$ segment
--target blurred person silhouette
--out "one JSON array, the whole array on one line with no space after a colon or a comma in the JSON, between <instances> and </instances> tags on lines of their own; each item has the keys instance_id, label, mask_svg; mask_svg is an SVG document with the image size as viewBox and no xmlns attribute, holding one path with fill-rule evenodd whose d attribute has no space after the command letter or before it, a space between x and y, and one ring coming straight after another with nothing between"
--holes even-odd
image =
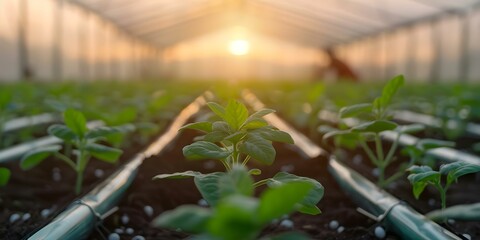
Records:
<instances>
[{"instance_id":1,"label":"blurred person silhouette","mask_svg":"<svg viewBox=\"0 0 480 240\"><path fill-rule=\"evenodd\" d=\"M319 77L326 79L330 77L334 78L338 81L343 81L358 82L359 80L358 75L343 61L339 59L331 48L326 48L328 49L322 50L328 55L328 65L325 67L320 69L319 73Z\"/></svg>"}]
</instances>

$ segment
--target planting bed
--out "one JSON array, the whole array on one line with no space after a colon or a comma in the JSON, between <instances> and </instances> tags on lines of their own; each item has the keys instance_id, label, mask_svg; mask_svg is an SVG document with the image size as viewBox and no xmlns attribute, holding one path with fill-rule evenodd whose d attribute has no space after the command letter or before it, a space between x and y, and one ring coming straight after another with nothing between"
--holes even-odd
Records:
<instances>
[{"instance_id":1,"label":"planting bed","mask_svg":"<svg viewBox=\"0 0 480 240\"><path fill-rule=\"evenodd\" d=\"M180 172L191 170L206 173L225 170L223 165L218 161L212 160L192 161L186 160L182 152L183 147L192 143L198 132L191 130L180 131L176 139L157 155L146 158L140 166L135 179L118 204L118 208L110 215L88 236L78 236L90 239L102 239L115 232L123 239L131 239L138 235L148 239L184 239L190 237L186 233L172 229L154 228L150 226L153 219L162 213L185 204L192 204L207 207L191 178L179 180L151 180L157 174ZM274 176L278 172L285 171L300 176L312 178L320 182L325 187L325 194L318 204L323 213L316 216L294 213L276 220L263 229L261 237L288 231L297 231L305 233L313 239L375 239L375 228L381 224L358 212L354 199L343 191L329 170L329 154L321 154L317 157L309 158L305 147L279 143L274 143L276 158L272 166L256 164L253 160L248 163L249 168L260 168L263 174L254 177L256 181ZM73 190L76 175L68 166L55 159L47 159L37 167L27 171L20 170L17 161L1 165L13 171L10 181L0 192L0 236L10 240L24 238L49 222L77 198ZM287 121L294 124L316 144L323 147L333 154L341 152L338 156L341 161L375 183L374 168L362 149L346 150L332 147L331 142L324 142L321 135L316 130L320 122L316 118L318 110L332 108L327 104L318 104L318 95L304 94L309 96L299 101L310 100L308 104L296 103L296 109L292 109L292 105L285 106L278 115L285 117ZM91 190L117 169L145 149L147 141L142 141L136 136L126 138L128 144L122 144L124 152L119 162L114 165L94 160L86 168L82 194ZM386 187L387 191L409 205L420 213L425 214L432 210L440 208L439 194L435 189L428 187L418 201L413 197L411 184L405 176ZM448 190L447 206L480 202L480 173L464 176ZM448 221L440 225L460 236L467 234L473 239L480 238L480 222ZM471 150L471 146L477 143L478 139L465 136L458 138L456 149ZM397 158L393 165L387 168L387 175L393 174L399 163L409 160L400 154L399 149L395 154ZM146 119L164 127L166 123L153 120L173 119L171 115L155 116L153 110ZM433 137L444 139L443 135L434 130L416 133L417 137ZM387 225L386 239L400 239ZM255 101L251 102L244 95L244 101L255 108ZM391 145L383 142L383 151L387 152ZM256 190L256 197L266 188L261 187ZM285 101L271 100L278 106ZM145 108L139 107L139 117ZM15 221L11 221L12 216L19 216ZM300 90L295 96L303 96ZM89 115L102 115L95 113L90 111ZM276 91L276 95L287 94ZM169 115L175 107L169 108ZM297 140L298 145L305 144ZM269 114L264 118L269 121ZM95 108L89 105L90 110Z\"/></svg>"},{"instance_id":2,"label":"planting bed","mask_svg":"<svg viewBox=\"0 0 480 240\"><path fill-rule=\"evenodd\" d=\"M12 171L12 177L7 186L3 187L0 197L1 201L0 214L0 222L6 223L0 227L0 235L4 236L8 239L19 239L26 236L34 230L46 224L78 197L74 194L75 177L75 172L68 166L59 160L51 157L42 162L39 166L27 171L20 169L18 161L13 161L3 165ZM114 165L103 162L92 158L85 171L84 180L82 194L88 192L109 175L120 165L124 163L132 157L145 146L134 144L124 151L119 161ZM19 214L20 219L11 223L10 220L13 214ZM25 220L21 219L28 213L31 217Z\"/></svg>"},{"instance_id":3,"label":"planting bed","mask_svg":"<svg viewBox=\"0 0 480 240\"><path fill-rule=\"evenodd\" d=\"M192 179L174 180L151 180L155 175L189 170L199 171L204 173L224 170L222 165L213 161L187 161L182 154L182 146L190 144L195 136L189 131L185 131L168 149L159 155L145 160L140 168L138 176L133 184L129 189L119 205L119 210L105 221L105 226L111 232L122 232L123 239L129 239L135 235L141 235L149 239L182 239L188 235L173 230L157 229L148 226L154 217L166 210L170 210L183 204L198 204L202 198L195 187ZM328 159L324 156L313 159L304 159L296 148L285 144L276 144L277 158L272 166L254 165L262 171L261 178L272 177L277 171L288 170L292 173L317 179L325 188L325 195L318 205L323 213L317 216L312 216L295 213L287 219L293 220L294 230L305 232L315 239L369 239L373 238L374 221L369 219L357 212L352 202L341 190L327 170ZM272 224L264 231L263 235L284 231L293 230L283 225L280 220L278 224ZM335 230L330 229L328 225L334 219L345 229L339 233ZM154 211L153 216L148 216L143 209L147 206L151 206ZM127 228L132 228L135 232L129 235L125 232ZM122 221L122 216L128 216L129 220L126 224ZM92 238L101 239L98 233L93 233Z\"/></svg>"}]
</instances>

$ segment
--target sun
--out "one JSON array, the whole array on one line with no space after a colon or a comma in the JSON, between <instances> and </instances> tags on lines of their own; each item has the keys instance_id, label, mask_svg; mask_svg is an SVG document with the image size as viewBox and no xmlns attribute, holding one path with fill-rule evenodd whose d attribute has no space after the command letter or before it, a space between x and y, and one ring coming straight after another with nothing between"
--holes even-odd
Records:
<instances>
[{"instance_id":1,"label":"sun","mask_svg":"<svg viewBox=\"0 0 480 240\"><path fill-rule=\"evenodd\" d=\"M237 39L232 41L229 43L229 50L231 54L239 56L248 54L248 53L250 49L250 44L247 40L241 39Z\"/></svg>"}]
</instances>

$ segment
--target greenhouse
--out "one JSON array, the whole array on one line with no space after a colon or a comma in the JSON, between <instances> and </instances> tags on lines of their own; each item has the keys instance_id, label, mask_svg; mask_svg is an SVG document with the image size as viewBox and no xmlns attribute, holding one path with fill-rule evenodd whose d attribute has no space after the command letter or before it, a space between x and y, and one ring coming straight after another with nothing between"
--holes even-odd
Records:
<instances>
[{"instance_id":1,"label":"greenhouse","mask_svg":"<svg viewBox=\"0 0 480 240\"><path fill-rule=\"evenodd\" d=\"M0 0L0 239L133 239L285 240L324 239L480 239L480 0L474 0L184 0Z\"/></svg>"}]
</instances>

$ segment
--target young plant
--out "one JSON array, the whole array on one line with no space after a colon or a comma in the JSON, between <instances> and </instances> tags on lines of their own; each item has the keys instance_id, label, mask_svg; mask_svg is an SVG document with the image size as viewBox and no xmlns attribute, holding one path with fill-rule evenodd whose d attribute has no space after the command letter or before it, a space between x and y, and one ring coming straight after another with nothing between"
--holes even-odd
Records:
<instances>
[{"instance_id":1,"label":"young plant","mask_svg":"<svg viewBox=\"0 0 480 240\"><path fill-rule=\"evenodd\" d=\"M274 112L274 110L268 109L263 109L249 116L248 110L242 103L235 101L230 101L225 108L216 103L210 102L208 106L221 120L217 121L190 123L180 129L193 129L201 131L207 134L197 138L197 141L183 148L183 154L188 159L217 159L225 166L226 170L230 170L234 164L246 165L251 158L263 164L270 165L274 162L276 152L271 142L280 142L293 144L293 140L289 134L274 128L267 123L262 117L266 115Z\"/></svg>"},{"instance_id":2,"label":"young plant","mask_svg":"<svg viewBox=\"0 0 480 240\"><path fill-rule=\"evenodd\" d=\"M217 159L225 166L226 172L216 172L205 174L193 171L156 175L154 179L194 178L195 185L203 197L214 210L209 210L192 207L182 207L159 217L160 220L155 222L156 226L175 227L194 233L201 232L207 232L222 239L252 239L264 225L269 223L271 219L281 216L270 217L266 215L255 220L257 211L262 211L262 202L266 202L272 207L271 211L286 213L296 210L303 213L315 215L321 213L316 205L323 196L323 186L315 180L283 172L278 173L272 178L264 179L254 183L251 175L258 175L262 172L258 169L246 169L247 164L252 158L262 164L271 165L274 161L276 153L271 141L293 143L292 137L287 133L271 127L262 117L275 111L270 109L263 109L249 116L247 108L242 104L236 101L230 101L225 108L211 101L207 106L222 120L207 122L199 122L186 125L180 129L193 129L201 131L206 134L198 137L197 141L183 148L183 153L186 158L191 160L208 159ZM269 189L263 196L268 196L274 192L280 192L277 199L259 200L252 198L255 188L266 184ZM182 225L183 218L178 219L178 214L183 217L191 213L194 217L199 214L201 219L196 219ZM285 187L298 182L298 189L306 188L300 192L289 192L295 190L277 190L281 189L288 189L297 187ZM279 203L286 200L293 202L286 206ZM235 235L244 233L238 229L244 229L246 235ZM237 221L239 225L234 226Z\"/></svg>"},{"instance_id":3,"label":"young plant","mask_svg":"<svg viewBox=\"0 0 480 240\"><path fill-rule=\"evenodd\" d=\"M179 229L194 234L199 234L196 239L212 239L234 240L241 239L245 240L256 239L264 227L273 221L302 207L301 202L308 197L317 183L307 180L297 180L288 182L271 188L263 192L258 199L253 197L254 189L254 182L249 172L245 167L238 165L234 165L230 172L222 174L218 193L221 197L213 209L204 208L194 205L185 205L170 211L165 212L153 221L152 225L156 227L162 227L174 229ZM277 236L262 238L263 239L286 239L283 237L288 237L288 239L309 239L303 235L298 233L288 233Z\"/></svg>"},{"instance_id":4,"label":"young plant","mask_svg":"<svg viewBox=\"0 0 480 240\"><path fill-rule=\"evenodd\" d=\"M378 185L383 188L390 182L385 176L385 170L395 159L394 154L398 146L399 138L395 140L389 150L385 154L381 138L381 133L387 131L396 129L399 126L394 122L390 121L389 107L393 97L398 90L404 83L404 78L400 75L390 80L383 89L381 96L376 98L372 103L364 103L342 108L340 111L340 118L349 118L361 115L365 115L372 120L365 122L350 127L348 130L339 130L330 132L324 135L323 140L327 139L331 137L342 136L354 142L362 147L371 161L379 169L378 181ZM373 142L374 151L368 143L368 142Z\"/></svg>"},{"instance_id":5,"label":"young plant","mask_svg":"<svg viewBox=\"0 0 480 240\"><path fill-rule=\"evenodd\" d=\"M70 154L64 154L60 152L62 145L51 145L34 149L23 156L20 163L20 167L24 170L28 170L36 166L48 157L52 155L56 158L62 161L72 168L76 173L76 178L75 193L78 195L81 191L84 171L89 161L92 156L100 160L110 163L115 163L122 153L122 150L106 146L98 143L110 134L114 134L122 131L122 129L118 129L114 127L100 127L89 130L84 115L80 112L72 109L68 109L63 113L65 125L55 124L48 128L48 133L63 140L66 146L74 147L73 151L74 160Z\"/></svg>"},{"instance_id":6,"label":"young plant","mask_svg":"<svg viewBox=\"0 0 480 240\"><path fill-rule=\"evenodd\" d=\"M438 190L440 194L441 204L441 208L444 209L446 208L446 194L448 190L452 183L457 182L458 178L464 175L472 173L480 172L480 165L473 164L461 161L447 164L440 166L439 171L434 171L431 167L427 166L418 166L416 165L409 168L408 170L411 174L407 177L411 183L413 187L413 192L414 196L418 199L420 195L424 190L427 185L432 185ZM446 179L442 179L442 175L446 175Z\"/></svg>"}]
</instances>

